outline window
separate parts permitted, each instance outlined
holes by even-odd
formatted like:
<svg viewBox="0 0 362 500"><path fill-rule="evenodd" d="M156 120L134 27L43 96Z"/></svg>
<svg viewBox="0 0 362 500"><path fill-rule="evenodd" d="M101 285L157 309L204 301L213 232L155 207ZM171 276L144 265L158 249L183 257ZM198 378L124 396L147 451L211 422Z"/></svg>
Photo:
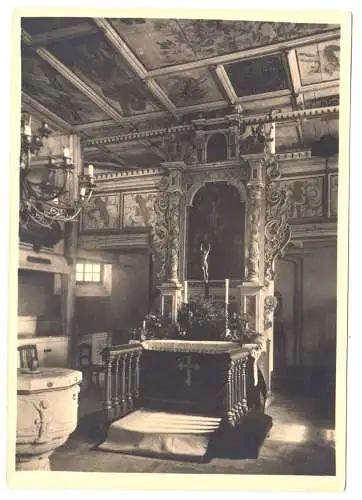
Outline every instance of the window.
<svg viewBox="0 0 362 500"><path fill-rule="evenodd" d="M99 263L76 263L76 283L102 283L102 265Z"/></svg>

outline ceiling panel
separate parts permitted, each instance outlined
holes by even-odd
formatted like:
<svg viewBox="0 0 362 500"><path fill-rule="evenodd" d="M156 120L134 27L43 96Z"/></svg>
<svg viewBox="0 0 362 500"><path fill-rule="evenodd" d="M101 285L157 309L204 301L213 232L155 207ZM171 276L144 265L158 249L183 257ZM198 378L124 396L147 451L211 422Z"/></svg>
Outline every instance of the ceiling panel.
<svg viewBox="0 0 362 500"><path fill-rule="evenodd" d="M23 29L31 35L35 35L47 33L51 33L53 30L73 27L83 23L83 25L87 24L91 27L93 24L91 18L69 17L22 17L21 21L21 25Z"/></svg>
<svg viewBox="0 0 362 500"><path fill-rule="evenodd" d="M109 21L148 70L154 69L174 64L192 61L196 59L194 50L187 40L177 21L170 19L117 19L113 18Z"/></svg>
<svg viewBox="0 0 362 500"><path fill-rule="evenodd" d="M287 89L289 85L286 69L283 63L281 55L272 55L264 57L232 63L224 66L227 74L237 96L241 97L256 94L261 94L269 92Z"/></svg>
<svg viewBox="0 0 362 500"><path fill-rule="evenodd" d="M307 85L339 79L340 69L340 47L339 40L330 41L311 45L296 49L302 85Z"/></svg>
<svg viewBox="0 0 362 500"><path fill-rule="evenodd" d="M157 82L167 94L170 99L177 107L181 107L204 103L206 102L223 100L223 98L213 78L208 70L203 68L182 73L174 74L157 78Z"/></svg>
<svg viewBox="0 0 362 500"><path fill-rule="evenodd" d="M65 40L48 46L49 51L90 86L110 104L121 113L127 115L133 115L141 113L156 111L160 109L147 91L141 80L131 72L115 49L111 46L101 33L94 33L77 39L77 44L72 40Z"/></svg>
<svg viewBox="0 0 362 500"><path fill-rule="evenodd" d="M103 120L109 117L75 87L54 69L35 55L24 49L22 55L22 89L41 104L58 116L70 124L74 125L86 122Z"/></svg>
<svg viewBox="0 0 362 500"><path fill-rule="evenodd" d="M211 20L178 20L179 23L190 45L192 46L198 57L203 58L220 55L236 51L248 49L282 41L291 40L300 37L324 31L336 27L331 25L321 24L266 22Z"/></svg>

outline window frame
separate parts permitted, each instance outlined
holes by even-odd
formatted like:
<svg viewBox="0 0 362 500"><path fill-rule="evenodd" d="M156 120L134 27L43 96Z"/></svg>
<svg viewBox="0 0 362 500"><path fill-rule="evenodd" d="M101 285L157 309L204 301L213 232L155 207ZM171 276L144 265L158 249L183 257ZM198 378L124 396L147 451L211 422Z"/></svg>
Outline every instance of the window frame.
<svg viewBox="0 0 362 500"><path fill-rule="evenodd" d="M98 262L81 261L76 263L76 285L82 286L95 285L102 285L104 281L104 265L105 264ZM99 272L95 273L95 274L99 274L99 280L89 280L85 279L79 280L77 278L77 274L81 274L80 273L77 269L78 266L82 266L83 268L81 272L83 277L84 278L85 278L85 274L91 274L93 278L94 273L93 269L89 272L91 273L86 272L85 267L86 265L91 266L99 266Z"/></svg>

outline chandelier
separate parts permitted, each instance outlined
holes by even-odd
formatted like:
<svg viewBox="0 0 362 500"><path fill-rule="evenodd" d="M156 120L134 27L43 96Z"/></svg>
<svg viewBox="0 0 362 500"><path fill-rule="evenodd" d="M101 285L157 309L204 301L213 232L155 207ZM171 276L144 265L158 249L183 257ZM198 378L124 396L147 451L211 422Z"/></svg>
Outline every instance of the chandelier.
<svg viewBox="0 0 362 500"><path fill-rule="evenodd" d="M40 150L43 146L43 142L52 133L47 123L42 123L36 134L32 134L30 113L23 112L21 116L21 143L20 166L20 224L26 227L33 222L44 227L51 227L54 223L68 222L77 220L81 211L89 202L95 187L93 180L93 165L88 165L88 173L75 176L75 168L68 148L64 148L62 157L50 154L46 165L32 164L33 160L37 158Z"/></svg>

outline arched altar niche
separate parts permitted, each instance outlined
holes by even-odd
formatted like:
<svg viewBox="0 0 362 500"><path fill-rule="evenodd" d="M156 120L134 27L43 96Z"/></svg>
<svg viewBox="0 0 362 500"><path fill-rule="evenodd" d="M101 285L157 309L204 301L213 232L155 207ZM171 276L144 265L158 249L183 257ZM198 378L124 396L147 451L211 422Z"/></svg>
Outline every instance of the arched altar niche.
<svg viewBox="0 0 362 500"><path fill-rule="evenodd" d="M208 182L195 193L191 206L188 207L187 222L187 266L186 275L188 280L203 280L201 265L201 244L205 247L211 246L208 262L209 266L209 280L243 279L244 275L245 212L245 201L236 187L225 182Z"/></svg>

